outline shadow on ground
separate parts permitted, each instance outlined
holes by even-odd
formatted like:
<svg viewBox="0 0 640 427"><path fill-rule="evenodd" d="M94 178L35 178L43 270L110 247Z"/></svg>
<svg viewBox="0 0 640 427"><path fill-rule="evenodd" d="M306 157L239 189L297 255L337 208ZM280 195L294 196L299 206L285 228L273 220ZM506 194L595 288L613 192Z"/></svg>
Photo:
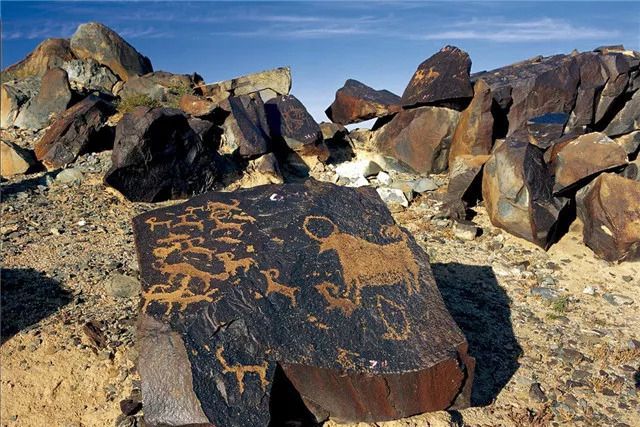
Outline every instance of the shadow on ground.
<svg viewBox="0 0 640 427"><path fill-rule="evenodd" d="M3 184L0 188L0 199L5 200L10 197L18 193L32 191L36 189L38 185L46 185L47 183L46 178L47 174L39 176L24 179L20 181L11 183L5 182ZM50 176L54 176L54 174L49 174Z"/></svg>
<svg viewBox="0 0 640 427"><path fill-rule="evenodd" d="M436 282L443 296L447 308L468 339L470 355L476 358L476 367L471 402L473 406L483 406L491 403L513 375L519 366L518 359L523 352L515 337L510 316L509 299L504 290L500 287L490 266L477 266L454 263L434 263L432 267Z"/></svg>
<svg viewBox="0 0 640 427"><path fill-rule="evenodd" d="M33 325L52 314L72 300L69 292L61 288L58 282L33 269L1 269L0 274L0 311L2 315L2 322L0 322L0 344L4 343L15 334Z"/></svg>

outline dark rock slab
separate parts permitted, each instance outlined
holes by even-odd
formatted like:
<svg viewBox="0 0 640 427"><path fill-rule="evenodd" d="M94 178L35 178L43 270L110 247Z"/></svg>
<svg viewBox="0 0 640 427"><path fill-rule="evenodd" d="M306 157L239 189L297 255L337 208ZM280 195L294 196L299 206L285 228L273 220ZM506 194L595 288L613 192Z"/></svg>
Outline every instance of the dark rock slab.
<svg viewBox="0 0 640 427"><path fill-rule="evenodd" d="M264 154L271 150L271 138L265 106L260 96L254 95L241 95L243 96L231 97L221 103L221 108L230 113L224 120L222 125L223 131L223 146L228 153L237 152L242 158L254 158Z"/></svg>
<svg viewBox="0 0 640 427"><path fill-rule="evenodd" d="M614 53L601 56L601 60L607 73L608 79L597 101L594 120L596 124L601 124L608 121L607 117L615 108L616 102L624 96L629 80L630 65L623 54Z"/></svg>
<svg viewBox="0 0 640 427"><path fill-rule="evenodd" d="M633 94L630 100L628 100L616 115L611 120L606 127L603 132L610 136L615 136L625 134L636 130L640 130L640 89Z"/></svg>
<svg viewBox="0 0 640 427"><path fill-rule="evenodd" d="M633 180L611 173L603 173L576 194L576 198L578 215L584 224L583 235L585 244L599 256L609 261L630 261L640 259L640 194L640 181Z"/></svg>
<svg viewBox="0 0 640 427"><path fill-rule="evenodd" d="M580 78L575 105L567 125L568 130L577 130L584 127L588 127L593 125L595 121L595 110L599 96L608 79L608 75L598 53L586 52L576 56L579 68Z"/></svg>
<svg viewBox="0 0 640 427"><path fill-rule="evenodd" d="M451 141L458 122L459 112L451 109L438 107L422 107L400 112L387 124L375 132L373 145L383 154L399 161L416 173L424 174L435 173L441 173L447 169Z"/></svg>
<svg viewBox="0 0 640 427"><path fill-rule="evenodd" d="M46 132L40 140L36 143L35 150L36 157L49 169L56 169L74 161L78 156L87 152L96 152L113 147L114 129L106 125L109 116L116 111L112 104L94 96L89 96L64 112Z"/></svg>
<svg viewBox="0 0 640 427"><path fill-rule="evenodd" d="M387 420L468 403L475 361L467 354L467 342L445 308L424 253L409 234L395 224L388 210L372 188L352 189L309 180L303 184L270 185L228 193L206 193L183 204L148 212L133 219L143 287L142 320L139 330L140 362L145 418L150 425L204 423L222 426L265 426L275 419L278 402L286 420L298 400L316 420L369 421Z"/></svg>
<svg viewBox="0 0 640 427"><path fill-rule="evenodd" d="M441 211L446 216L458 220L464 220L466 216L466 209L481 198L481 172L484 165L490 157L489 155L466 155L457 156L450 165L449 170L449 182L443 205Z"/></svg>
<svg viewBox="0 0 640 427"><path fill-rule="evenodd" d="M134 76L146 74L153 71L150 60L141 54L114 31L102 24L95 22L81 24L70 39L70 49L78 59L93 59L99 63L106 66L121 79L125 81Z"/></svg>
<svg viewBox="0 0 640 427"><path fill-rule="evenodd" d="M392 114L401 110L400 97L387 90L376 90L356 80L348 79L342 88L337 91L333 102L325 112L327 116L332 122L344 125L355 123Z"/></svg>
<svg viewBox="0 0 640 427"><path fill-rule="evenodd" d="M549 113L529 119L526 124L526 128L530 143L546 150L550 146L563 135L565 127L570 115L560 112L558 113Z"/></svg>
<svg viewBox="0 0 640 427"><path fill-rule="evenodd" d="M21 128L36 129L41 129L48 126L52 114L58 114L64 111L70 106L72 99L72 94L66 72L59 68L52 68L46 72L42 78L39 90L37 95L29 100L27 104L21 109L15 120L14 125Z"/></svg>
<svg viewBox="0 0 640 427"><path fill-rule="evenodd" d="M112 156L112 166L105 176L105 182L119 191L131 201L154 202L171 199L185 198L214 188L218 177L217 164L217 155L215 148L204 143L191 127L186 115L177 109L139 107L130 113L125 114L116 127L115 141Z"/></svg>
<svg viewBox="0 0 640 427"><path fill-rule="evenodd" d="M471 61L467 53L454 46L446 46L419 65L403 94L401 99L402 105L406 108L424 105L434 105L460 109L464 108L473 95L473 90L470 80Z"/></svg>
<svg viewBox="0 0 640 427"><path fill-rule="evenodd" d="M482 187L482 193L489 217L492 223L512 234L525 239L547 249L559 236L559 223L562 219L563 211L570 204L568 199L553 196L553 173L543 160L543 150L519 138L509 138L495 147L491 156L484 167Z"/></svg>

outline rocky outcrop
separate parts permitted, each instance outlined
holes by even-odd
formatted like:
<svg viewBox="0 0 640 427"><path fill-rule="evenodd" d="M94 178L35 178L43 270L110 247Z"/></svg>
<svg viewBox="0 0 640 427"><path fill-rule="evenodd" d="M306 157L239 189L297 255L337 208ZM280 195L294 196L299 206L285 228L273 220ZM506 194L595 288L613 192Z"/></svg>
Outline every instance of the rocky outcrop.
<svg viewBox="0 0 640 427"><path fill-rule="evenodd" d="M11 80L22 80L31 77L42 77L49 69L62 67L65 62L75 59L75 55L71 52L69 40L54 38L43 40L26 58L2 71L2 81L5 82Z"/></svg>
<svg viewBox="0 0 640 427"><path fill-rule="evenodd" d="M3 83L0 88L0 127L6 129L14 125L14 123L20 112L21 108L27 105L28 101L36 96L40 86L40 79L31 77L20 80Z"/></svg>
<svg viewBox="0 0 640 427"><path fill-rule="evenodd" d="M598 53L594 52L586 52L576 56L579 67L580 80L576 97L575 105L571 113L568 123L569 130L576 130L593 125L595 121L595 116L597 100L608 79L607 73Z"/></svg>
<svg viewBox="0 0 640 427"><path fill-rule="evenodd" d="M217 103L232 96L238 96L259 93L261 98L265 102L278 95L289 95L291 87L291 72L289 67L282 67L274 69L250 74L228 80L205 85L200 85L198 89L201 94L206 97Z"/></svg>
<svg viewBox="0 0 640 427"><path fill-rule="evenodd" d="M398 113L391 121L375 132L373 145L383 154L395 159L415 172L420 174L441 173L447 169L449 153L452 138L458 122L459 113L452 109L436 107L420 107Z"/></svg>
<svg viewBox="0 0 640 427"><path fill-rule="evenodd" d="M101 65L93 59L81 60L76 59L63 63L61 67L67 72L68 78L71 86L76 92L83 93L87 93L95 91L111 94L113 87L118 80L118 77L112 73L110 69Z"/></svg>
<svg viewBox="0 0 640 427"><path fill-rule="evenodd" d="M215 147L206 146L190 126L186 116L177 109L139 107L123 117L117 125L112 160L112 166L105 176L105 182L115 188L132 201L154 202L178 198L183 198L212 189L218 176Z"/></svg>
<svg viewBox="0 0 640 427"><path fill-rule="evenodd" d="M543 149L547 149L563 136L565 127L569 118L569 115L565 113L547 113L547 114L529 119L526 123L525 127L529 142Z"/></svg>
<svg viewBox="0 0 640 427"><path fill-rule="evenodd" d="M108 117L116 111L113 105L95 96L89 96L64 112L46 132L36 145L35 150L36 157L49 169L56 169L64 166L74 161L78 156L87 152L96 152L111 148L113 144L113 128L106 125Z"/></svg>
<svg viewBox="0 0 640 427"><path fill-rule="evenodd" d="M585 244L599 256L609 261L627 261L640 259L640 194L640 182L629 179L610 173L604 173L578 192L576 197L578 214L584 225L583 235Z"/></svg>
<svg viewBox="0 0 640 427"><path fill-rule="evenodd" d="M467 353L466 339L446 309L431 272L427 256L407 231L398 227L384 204L372 188L352 189L308 180L305 184L272 185L228 193L207 193L182 204L149 212L134 218L135 237L143 286L141 322L139 326L141 384L146 421L154 425L182 425L196 422L224 426L255 426L278 425L279 404L291 411L296 404L309 418L304 425L330 418L342 421L379 421L469 404L475 362ZM293 392L301 399L290 399Z"/></svg>
<svg viewBox="0 0 640 427"><path fill-rule="evenodd" d="M23 174L30 170L36 163L33 153L29 150L24 149L9 141L3 139L0 143L0 175L3 177L9 177L14 175Z"/></svg>
<svg viewBox="0 0 640 427"><path fill-rule="evenodd" d="M256 95L246 95L229 98L222 103L222 108L230 113L223 122L222 127L223 132L221 148L223 153L232 153L236 152L243 158L254 158L271 151L271 138L264 104L260 96Z"/></svg>
<svg viewBox="0 0 640 427"><path fill-rule="evenodd" d="M640 130L640 90L637 90L628 102L626 102L622 108L611 120L603 131L606 134L610 136L615 136L625 134L634 131Z"/></svg>
<svg viewBox="0 0 640 427"><path fill-rule="evenodd" d="M638 152L640 148L640 131L635 131L628 134L622 135L618 137L614 138L614 142L622 147L625 151L627 155L631 156L635 156Z"/></svg>
<svg viewBox="0 0 640 427"><path fill-rule="evenodd" d="M353 79L349 79L345 83L336 93L334 101L325 112L327 116L332 122L345 125L385 116L401 111L400 97L386 90L376 90Z"/></svg>
<svg viewBox="0 0 640 427"><path fill-rule="evenodd" d="M489 153L493 144L493 128L494 122L491 110L493 101L489 87L481 78L474 83L473 87L474 93L473 98L467 108L461 112L459 120L452 138L451 147L449 154L449 166L450 168L456 157L463 155L485 155Z"/></svg>
<svg viewBox="0 0 640 427"><path fill-rule="evenodd" d="M72 94L66 72L59 68L52 68L46 72L42 78L38 93L35 97L30 99L20 111L15 120L14 125L20 128L35 129L41 129L48 126L52 114L59 114L68 108L72 100Z"/></svg>
<svg viewBox="0 0 640 427"><path fill-rule="evenodd" d="M424 105L444 106L461 110L473 96L473 90L470 80L471 61L467 53L454 46L446 46L437 53L420 64L402 95L401 103L405 107L414 107Z"/></svg>
<svg viewBox="0 0 640 427"><path fill-rule="evenodd" d="M509 138L495 147L491 156L484 166L482 193L487 211L492 224L542 247L547 248L558 239L558 226L564 208L568 205L569 199L553 197L553 174L544 162L542 150L520 139Z"/></svg>
<svg viewBox="0 0 640 427"><path fill-rule="evenodd" d="M126 81L118 95L122 98L126 98L138 95L145 95L154 100L161 101L168 101L174 97L178 101L183 94L189 94L193 92L194 86L202 82L201 76L195 74L191 75L181 74L175 74L162 71L158 71L138 76L132 76Z"/></svg>
<svg viewBox="0 0 640 427"><path fill-rule="evenodd" d="M615 107L617 102L624 94L629 82L629 78L630 64L624 54L614 53L601 55L601 60L608 77L607 81L597 101L595 113L595 123L602 123L605 118Z"/></svg>
<svg viewBox="0 0 640 427"><path fill-rule="evenodd" d="M76 57L83 60L92 59L107 67L122 80L126 81L132 77L149 73L153 71L150 60L141 54L114 31L100 23L93 22L80 25L70 40L70 49Z"/></svg>

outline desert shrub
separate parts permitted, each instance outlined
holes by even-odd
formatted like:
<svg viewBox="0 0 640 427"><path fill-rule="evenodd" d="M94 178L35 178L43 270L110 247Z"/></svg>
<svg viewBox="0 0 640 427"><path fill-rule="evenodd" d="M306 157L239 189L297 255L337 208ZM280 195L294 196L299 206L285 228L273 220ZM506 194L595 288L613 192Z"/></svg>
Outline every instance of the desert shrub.
<svg viewBox="0 0 640 427"><path fill-rule="evenodd" d="M151 108L160 107L162 106L161 102L152 98L145 94L136 94L134 95L128 96L120 99L117 106L118 112L123 113L127 113L139 106L146 106Z"/></svg>

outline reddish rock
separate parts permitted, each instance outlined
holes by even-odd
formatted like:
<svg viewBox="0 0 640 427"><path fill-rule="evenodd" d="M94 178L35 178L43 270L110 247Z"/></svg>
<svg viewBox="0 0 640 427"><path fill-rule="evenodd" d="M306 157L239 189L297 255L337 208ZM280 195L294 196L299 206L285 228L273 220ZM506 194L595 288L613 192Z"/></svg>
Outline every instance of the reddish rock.
<svg viewBox="0 0 640 427"><path fill-rule="evenodd" d="M401 110L400 97L386 90L376 90L355 80L350 79L345 82L344 86L336 92L335 99L331 105L325 112L327 116L332 122L344 125L363 121L392 114Z"/></svg>
<svg viewBox="0 0 640 427"><path fill-rule="evenodd" d="M19 174L24 174L36 164L36 162L33 154L30 150L24 149L9 141L2 140L0 143L0 175L4 177L8 177Z"/></svg>
<svg viewBox="0 0 640 427"><path fill-rule="evenodd" d="M400 112L387 124L375 133L373 145L383 154L397 160L418 174L441 173L447 169L449 153L452 138L458 122L459 113L452 109L436 107L423 107Z"/></svg>
<svg viewBox="0 0 640 427"><path fill-rule="evenodd" d="M469 105L460 115L459 121L452 138L451 149L449 153L449 166L451 166L456 157L463 155L485 155L489 153L493 144L493 128L494 122L491 110L493 101L489 87L481 78L473 84L474 96Z"/></svg>
<svg viewBox="0 0 640 427"><path fill-rule="evenodd" d="M217 106L218 105L200 96L195 95L185 94L180 98L179 103L180 109L190 115L194 117L205 117L211 115Z"/></svg>
<svg viewBox="0 0 640 427"><path fill-rule="evenodd" d="M437 53L420 64L404 92L401 100L403 107L414 107L422 105L438 105L462 110L473 96L473 90L470 80L471 61L467 53L454 46L446 46Z"/></svg>
<svg viewBox="0 0 640 427"><path fill-rule="evenodd" d="M66 72L59 68L52 68L46 72L42 78L38 94L33 98L22 108L15 120L14 125L21 128L36 129L41 129L48 126L52 114L57 114L61 113L68 108L72 100L72 94Z"/></svg>
<svg viewBox="0 0 640 427"><path fill-rule="evenodd" d="M89 96L64 112L45 133L35 146L36 157L49 169L56 169L72 162L80 155L89 152L95 152L110 148L113 144L113 129L106 125L108 117L115 112L114 106L95 96Z"/></svg>
<svg viewBox="0 0 640 427"><path fill-rule="evenodd" d="M599 256L609 261L630 261L640 259L640 194L640 182L625 178L612 173L604 173L578 192L576 196L578 214L584 225L583 236L585 244Z"/></svg>
<svg viewBox="0 0 640 427"><path fill-rule="evenodd" d="M69 41L65 39L50 38L43 41L24 59L17 63L8 67L2 71L2 82L15 79L21 80L30 77L42 77L49 69L56 68L61 68L65 62L75 59L75 55L71 51Z"/></svg>

